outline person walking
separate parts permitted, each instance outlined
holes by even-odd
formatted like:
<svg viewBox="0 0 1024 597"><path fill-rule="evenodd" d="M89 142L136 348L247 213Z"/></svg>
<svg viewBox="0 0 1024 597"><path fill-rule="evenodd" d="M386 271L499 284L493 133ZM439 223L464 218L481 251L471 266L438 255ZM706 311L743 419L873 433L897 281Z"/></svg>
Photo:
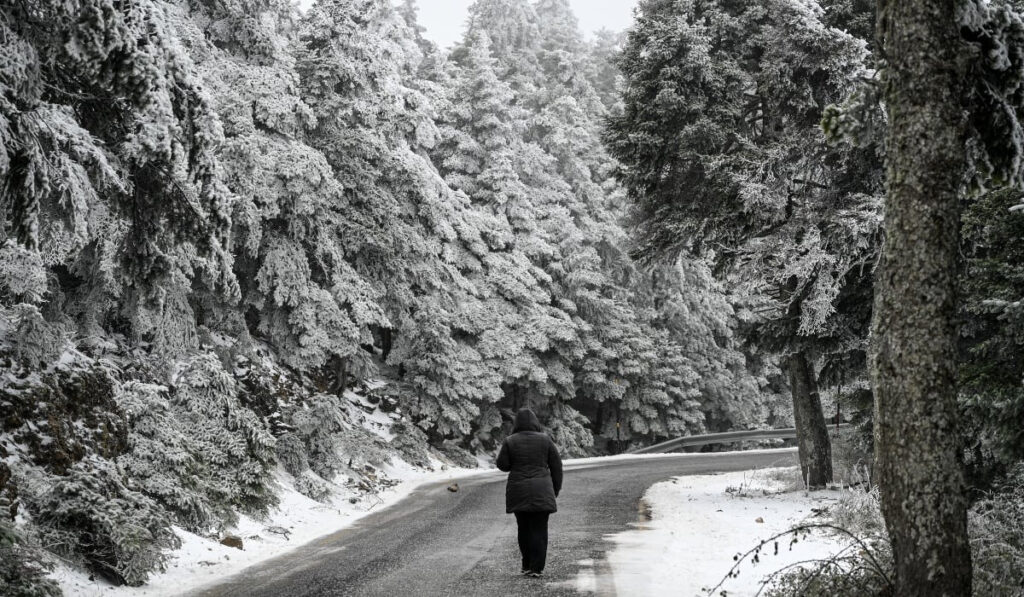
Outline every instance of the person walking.
<svg viewBox="0 0 1024 597"><path fill-rule="evenodd" d="M543 430L535 413L526 407L517 412L512 433L503 442L496 463L499 470L509 473L506 488L506 512L515 514L518 530L518 542L522 558L522 574L540 578L545 567L548 538L547 524L549 515L557 511L556 499L561 490L563 477L561 458L553 441Z"/></svg>

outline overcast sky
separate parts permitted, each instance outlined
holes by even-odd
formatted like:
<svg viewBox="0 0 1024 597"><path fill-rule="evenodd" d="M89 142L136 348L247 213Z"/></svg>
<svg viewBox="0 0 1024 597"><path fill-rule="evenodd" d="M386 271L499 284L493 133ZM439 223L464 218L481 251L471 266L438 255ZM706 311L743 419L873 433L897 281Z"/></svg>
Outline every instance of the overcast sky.
<svg viewBox="0 0 1024 597"><path fill-rule="evenodd" d="M467 8L473 0L418 0L420 22L427 30L427 36L442 47L446 47L462 37ZM588 35L594 31L603 28L619 31L624 29L632 23L632 10L637 0L570 0L583 32ZM314 0L298 0L299 7L304 8L312 4Z"/></svg>

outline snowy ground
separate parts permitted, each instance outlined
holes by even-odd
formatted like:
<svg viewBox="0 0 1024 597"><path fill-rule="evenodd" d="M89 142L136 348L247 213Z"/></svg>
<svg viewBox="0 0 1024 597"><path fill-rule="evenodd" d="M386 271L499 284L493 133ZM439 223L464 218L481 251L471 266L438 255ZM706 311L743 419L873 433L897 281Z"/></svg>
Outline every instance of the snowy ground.
<svg viewBox="0 0 1024 597"><path fill-rule="evenodd" d="M212 539L204 538L176 528L183 544L173 555L166 572L154 576L142 587L115 587L101 580L90 580L86 572L60 565L54 573L66 596L151 597L179 595L223 579L252 565L279 555L326 534L333 533L369 514L385 508L399 501L423 484L454 479L483 472L479 469L448 469L429 472L413 468L400 461L384 469L388 477L401 483L375 496L366 496L356 503L349 502L349 494L340 494L328 505L311 500L292 489L286 475L281 476L280 506L267 520L258 521L245 517L229 532L242 538L244 551L225 546ZM279 533L283 530L288 531L287 538Z"/></svg>
<svg viewBox="0 0 1024 597"><path fill-rule="evenodd" d="M684 476L653 485L645 494L644 501L649 509L650 521L607 538L616 544L608 557L613 574L616 593L621 597L637 596L652 597L664 596L683 597L704 596L724 578L735 563L733 558L775 534L786 530L814 514L812 510L833 503L839 496L838 490L812 492L790 491L798 477L794 469L762 469L764 470L695 476ZM826 557L844 547L840 539L817 534L790 547L788 538L780 541L778 555L773 555L773 549L766 549L759 564L742 563L738 577L729 579L712 594L718 596L723 589L729 597L756 595L766 575L794 562ZM581 592L593 591L598 579L584 567L576 583Z"/></svg>

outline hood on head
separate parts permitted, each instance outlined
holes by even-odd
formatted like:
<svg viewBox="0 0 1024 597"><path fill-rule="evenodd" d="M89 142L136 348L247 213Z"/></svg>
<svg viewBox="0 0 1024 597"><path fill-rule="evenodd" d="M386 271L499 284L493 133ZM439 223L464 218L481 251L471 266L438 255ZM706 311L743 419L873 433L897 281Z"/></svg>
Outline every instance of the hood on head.
<svg viewBox="0 0 1024 597"><path fill-rule="evenodd" d="M541 432L543 429L535 413L530 408L521 408L516 415L512 433L517 433L523 431L532 431Z"/></svg>

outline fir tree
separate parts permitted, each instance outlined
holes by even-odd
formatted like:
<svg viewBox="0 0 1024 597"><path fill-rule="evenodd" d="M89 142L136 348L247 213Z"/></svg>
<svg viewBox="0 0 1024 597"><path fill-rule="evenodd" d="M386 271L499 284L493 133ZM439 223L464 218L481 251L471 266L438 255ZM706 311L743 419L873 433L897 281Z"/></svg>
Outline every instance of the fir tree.
<svg viewBox="0 0 1024 597"><path fill-rule="evenodd" d="M614 120L609 136L610 147L623 164L619 176L641 211L641 253L648 257L689 251L714 258L718 271L735 273L738 281L761 292L765 299L749 332L756 343L785 355L801 442L801 461L812 485L822 485L831 478L830 452L818 394L819 363L836 376L863 377L872 266L877 249L880 183L876 158L869 148L829 147L817 128L826 104L847 96L865 67L865 48L857 39L822 24L820 12L813 6L783 1L766 6L743 3L726 7L704 2L675 3L653 0L643 4L621 64L629 80L624 114Z"/></svg>

